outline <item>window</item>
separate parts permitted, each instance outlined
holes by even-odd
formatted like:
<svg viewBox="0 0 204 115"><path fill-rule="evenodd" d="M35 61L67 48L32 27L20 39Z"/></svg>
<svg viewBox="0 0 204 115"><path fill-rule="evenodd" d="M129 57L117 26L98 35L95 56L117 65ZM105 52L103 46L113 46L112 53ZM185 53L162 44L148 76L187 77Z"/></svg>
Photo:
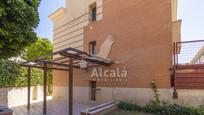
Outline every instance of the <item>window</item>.
<svg viewBox="0 0 204 115"><path fill-rule="evenodd" d="M97 17L97 13L96 2L95 2L89 6L90 18L91 23L92 22L96 21Z"/></svg>
<svg viewBox="0 0 204 115"><path fill-rule="evenodd" d="M93 41L89 43L89 53L92 55L96 55L96 41Z"/></svg>

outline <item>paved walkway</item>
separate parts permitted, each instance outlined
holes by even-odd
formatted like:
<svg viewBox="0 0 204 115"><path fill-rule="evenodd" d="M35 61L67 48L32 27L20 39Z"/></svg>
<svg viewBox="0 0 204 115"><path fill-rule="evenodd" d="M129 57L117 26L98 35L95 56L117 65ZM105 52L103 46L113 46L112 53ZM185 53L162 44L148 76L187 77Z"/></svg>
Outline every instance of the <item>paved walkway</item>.
<svg viewBox="0 0 204 115"><path fill-rule="evenodd" d="M68 102L60 101L49 100L47 103L47 115L68 115ZM31 104L31 108L29 112L27 109L27 105L14 107L10 108L14 111L13 115L43 115L43 106L42 102L38 102L40 103L35 103ZM80 115L80 112L89 106L87 106L83 104L79 104L75 103L74 105L73 112L74 114L72 115Z"/></svg>

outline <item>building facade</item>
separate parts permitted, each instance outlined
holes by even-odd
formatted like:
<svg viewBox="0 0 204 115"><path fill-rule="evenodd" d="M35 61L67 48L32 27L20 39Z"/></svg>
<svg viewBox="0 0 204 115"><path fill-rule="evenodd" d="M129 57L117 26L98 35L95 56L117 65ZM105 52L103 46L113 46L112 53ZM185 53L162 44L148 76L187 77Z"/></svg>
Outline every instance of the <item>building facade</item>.
<svg viewBox="0 0 204 115"><path fill-rule="evenodd" d="M159 89L161 97L170 101L174 101L172 98L173 92L171 85L171 70L173 61L172 58L172 54L173 42L180 41L180 34L181 20L177 20L177 0L99 0L66 0L65 8L60 8L48 17L53 21L54 27L54 37L53 41L54 47L54 51L58 51L70 47L76 48L82 50L91 54L96 55L100 53L101 47L108 36L113 36L117 39L112 46L107 58L118 62L108 67L104 67L100 66L88 68L87 70L74 70L74 100L82 103L89 103L92 99L96 103L102 103L110 101L125 101L134 102L140 104L144 104L150 101L153 97L153 95L150 82L155 81ZM58 71L54 71L54 76L53 80L54 84L54 98L66 100L68 99L68 85L69 77L67 72ZM98 77L93 77L93 72L100 72L100 70L110 70L109 74L115 70L117 74L122 74L121 71L126 69L127 76L123 77L109 78L111 75L107 77L105 73ZM182 90L181 95L180 102L188 102L190 97L186 91ZM97 90L93 92L89 89L93 87ZM90 97L92 97L94 93L94 99Z"/></svg>

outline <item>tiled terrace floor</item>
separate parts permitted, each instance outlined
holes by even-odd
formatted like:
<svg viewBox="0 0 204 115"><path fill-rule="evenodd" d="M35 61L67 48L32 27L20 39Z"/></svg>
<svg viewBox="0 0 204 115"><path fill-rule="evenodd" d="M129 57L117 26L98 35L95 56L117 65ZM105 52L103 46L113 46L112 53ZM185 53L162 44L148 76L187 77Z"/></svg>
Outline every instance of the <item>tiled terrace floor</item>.
<svg viewBox="0 0 204 115"><path fill-rule="evenodd" d="M47 114L45 115L68 115L68 102L63 101L59 101L49 100L47 103ZM26 105L14 107L10 108L14 111L13 115L43 115L43 106L42 102L38 102L40 103L35 103L31 104L31 108L29 112L27 109L27 106ZM74 106L73 115L80 115L80 112L86 108L86 105L82 104L75 103Z"/></svg>

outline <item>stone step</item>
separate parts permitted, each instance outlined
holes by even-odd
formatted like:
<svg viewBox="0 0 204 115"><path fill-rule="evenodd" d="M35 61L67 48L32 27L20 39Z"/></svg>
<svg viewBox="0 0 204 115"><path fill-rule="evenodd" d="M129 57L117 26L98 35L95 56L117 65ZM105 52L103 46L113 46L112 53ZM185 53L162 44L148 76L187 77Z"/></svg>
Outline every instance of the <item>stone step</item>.
<svg viewBox="0 0 204 115"><path fill-rule="evenodd" d="M102 115L113 110L117 108L118 102L109 102L107 103L101 104L87 109L81 112L81 115Z"/></svg>

